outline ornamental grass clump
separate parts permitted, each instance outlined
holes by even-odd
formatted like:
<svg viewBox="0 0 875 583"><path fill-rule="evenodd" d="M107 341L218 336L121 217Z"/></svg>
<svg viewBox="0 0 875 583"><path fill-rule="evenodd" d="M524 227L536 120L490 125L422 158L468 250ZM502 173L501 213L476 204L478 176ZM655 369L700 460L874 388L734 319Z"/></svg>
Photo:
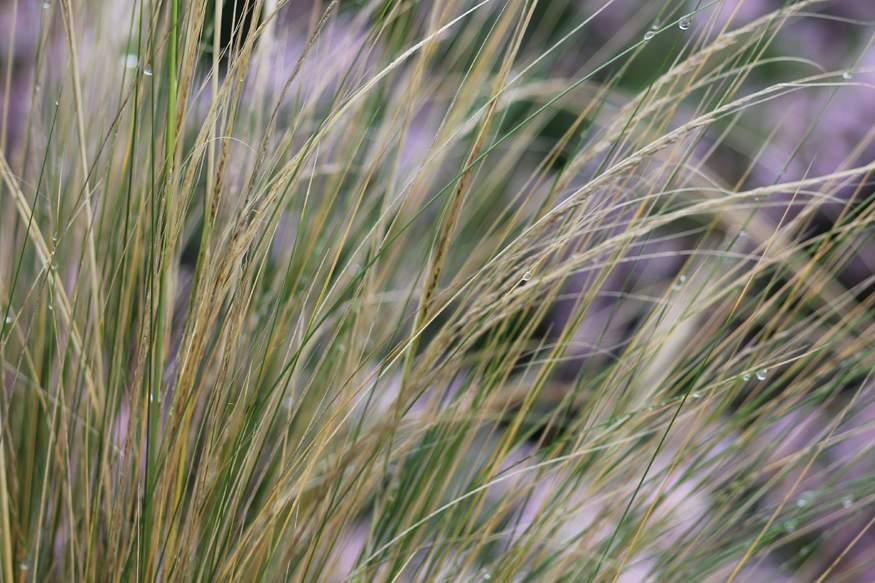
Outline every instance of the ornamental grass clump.
<svg viewBox="0 0 875 583"><path fill-rule="evenodd" d="M400 1L167 0L1 0L0 22L0 581L871 581L875 576L875 198L875 10L851 0L486 0Z"/></svg>

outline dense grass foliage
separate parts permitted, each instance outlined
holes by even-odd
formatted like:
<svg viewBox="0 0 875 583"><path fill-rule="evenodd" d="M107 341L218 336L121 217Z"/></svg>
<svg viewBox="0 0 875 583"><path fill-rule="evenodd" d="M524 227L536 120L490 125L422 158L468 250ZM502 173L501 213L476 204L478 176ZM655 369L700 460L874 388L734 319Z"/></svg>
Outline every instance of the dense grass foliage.
<svg viewBox="0 0 875 583"><path fill-rule="evenodd" d="M451 0L427 1L3 0L0 240L0 578L4 581L871 581L875 574L875 341L875 146L875 16L865 2L732 0Z"/></svg>

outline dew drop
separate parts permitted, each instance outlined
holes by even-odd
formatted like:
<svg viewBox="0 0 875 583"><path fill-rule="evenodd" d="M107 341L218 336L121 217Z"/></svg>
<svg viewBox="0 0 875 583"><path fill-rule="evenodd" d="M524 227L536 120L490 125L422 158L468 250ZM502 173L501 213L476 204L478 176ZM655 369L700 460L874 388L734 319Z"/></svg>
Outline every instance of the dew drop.
<svg viewBox="0 0 875 583"><path fill-rule="evenodd" d="M745 381L749 381L751 379L751 375L750 374L747 374L743 375L743 380Z"/></svg>
<svg viewBox="0 0 875 583"><path fill-rule="evenodd" d="M691 27L692 19L690 15L684 15L680 20L678 25L681 30L687 30Z"/></svg>
<svg viewBox="0 0 875 583"><path fill-rule="evenodd" d="M784 521L782 526L785 532L791 532L795 530L798 526L797 521L793 519L789 519Z"/></svg>
<svg viewBox="0 0 875 583"><path fill-rule="evenodd" d="M842 79L847 81L853 79L853 74L849 71L844 71L842 74Z"/></svg>
<svg viewBox="0 0 875 583"><path fill-rule="evenodd" d="M133 69L137 67L139 62L138 58L136 54L130 53L131 54L126 54L123 60L124 66L128 69Z"/></svg>
<svg viewBox="0 0 875 583"><path fill-rule="evenodd" d="M691 393L691 398L695 400L697 400L701 398L701 394L698 392L695 392Z"/></svg>
<svg viewBox="0 0 875 583"><path fill-rule="evenodd" d="M845 496L842 500L842 506L844 509L848 509L852 507L854 503L853 497L849 496Z"/></svg>
<svg viewBox="0 0 875 583"><path fill-rule="evenodd" d="M524 283L528 282L532 277L532 273L530 271L526 271L523 275L521 281Z"/></svg>
<svg viewBox="0 0 875 583"><path fill-rule="evenodd" d="M43 0L42 6L44 10L50 8L51 3L50 0Z"/></svg>
<svg viewBox="0 0 875 583"><path fill-rule="evenodd" d="M644 35L644 37L643 37L645 41L649 41L655 37L656 32L652 30L648 30Z"/></svg>
<svg viewBox="0 0 875 583"><path fill-rule="evenodd" d="M10 325L13 323L13 319L12 316L6 316L5 319L5 324Z"/></svg>
<svg viewBox="0 0 875 583"><path fill-rule="evenodd" d="M762 381L766 379L768 371L764 368L756 372L756 376L757 380Z"/></svg>
<svg viewBox="0 0 875 583"><path fill-rule="evenodd" d="M151 77L153 73L150 67L145 67L143 71L143 74L146 76Z"/></svg>
<svg viewBox="0 0 875 583"><path fill-rule="evenodd" d="M807 507L812 502L816 495L812 492L803 492L799 498L796 502L796 506L800 508Z"/></svg>

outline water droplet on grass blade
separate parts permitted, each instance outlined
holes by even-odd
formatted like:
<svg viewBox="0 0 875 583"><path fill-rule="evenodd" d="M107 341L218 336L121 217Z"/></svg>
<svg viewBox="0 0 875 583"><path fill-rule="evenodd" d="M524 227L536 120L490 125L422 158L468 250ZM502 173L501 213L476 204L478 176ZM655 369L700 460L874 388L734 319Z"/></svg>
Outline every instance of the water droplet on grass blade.
<svg viewBox="0 0 875 583"><path fill-rule="evenodd" d="M815 498L815 493L808 491L802 493L799 498L796 502L796 507L803 508L809 506Z"/></svg>
<svg viewBox="0 0 875 583"><path fill-rule="evenodd" d="M644 37L643 37L645 41L648 41L654 38L656 33L654 30L648 30L644 35Z"/></svg>
<svg viewBox="0 0 875 583"><path fill-rule="evenodd" d="M146 76L151 77L153 73L150 67L145 67L143 71L143 74Z"/></svg>
<svg viewBox="0 0 875 583"><path fill-rule="evenodd" d="M139 62L137 55L132 53L125 55L123 60L124 66L129 69L133 69L137 67Z"/></svg>
<svg viewBox="0 0 875 583"><path fill-rule="evenodd" d="M756 372L756 377L759 381L763 381L767 378L768 370L764 368Z"/></svg>
<svg viewBox="0 0 875 583"><path fill-rule="evenodd" d="M530 271L526 271L523 275L521 280L523 284L524 283L528 282L532 277L532 273Z"/></svg>
<svg viewBox="0 0 875 583"><path fill-rule="evenodd" d="M681 30L687 30L691 27L692 19L690 15L685 15L679 21L678 25Z"/></svg>
<svg viewBox="0 0 875 583"><path fill-rule="evenodd" d="M842 79L847 81L853 79L853 76L852 72L848 71L844 71L842 74Z"/></svg>
<svg viewBox="0 0 875 583"><path fill-rule="evenodd" d="M849 496L845 496L842 500L842 506L844 509L848 509L852 507L854 503L854 501L853 497Z"/></svg>
<svg viewBox="0 0 875 583"><path fill-rule="evenodd" d="M743 377L743 379L745 382L750 380L751 379L751 375L749 374L744 374Z"/></svg>

